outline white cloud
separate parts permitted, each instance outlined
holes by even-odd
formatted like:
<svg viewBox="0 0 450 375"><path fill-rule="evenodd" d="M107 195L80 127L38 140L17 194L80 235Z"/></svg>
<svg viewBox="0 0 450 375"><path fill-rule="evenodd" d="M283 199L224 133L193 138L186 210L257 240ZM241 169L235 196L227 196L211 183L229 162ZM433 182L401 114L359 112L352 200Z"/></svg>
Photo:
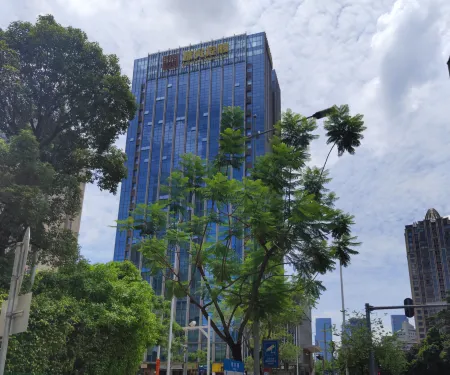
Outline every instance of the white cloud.
<svg viewBox="0 0 450 375"><path fill-rule="evenodd" d="M60 23L81 28L107 52L118 54L125 74L132 75L132 60L148 53L242 32L266 31L282 91L282 106L307 115L331 105L348 103L352 111L364 114L368 129L363 144L355 156L331 157L329 164L331 175L334 179L331 186L340 197L339 205L356 216L355 232L363 243L359 254L344 272L347 310L361 310L366 302L377 305L400 304L410 291L403 235L404 225L423 218L427 209L434 206L442 215L450 214L448 195L450 160L448 142L450 135L448 104L450 99L450 84L446 63L450 54L450 3L446 0L275 0L197 1L116 0L112 1L64 0L0 0L0 28L17 19L34 21L38 14L53 13ZM117 216L118 198L98 192L95 187L88 187L81 230L81 242L84 254L95 262L112 260L114 239L114 230L108 228ZM331 316L335 324L340 324L340 295L338 272L323 278L326 288L314 316ZM322 137L312 148L314 164L321 165L328 150Z"/></svg>

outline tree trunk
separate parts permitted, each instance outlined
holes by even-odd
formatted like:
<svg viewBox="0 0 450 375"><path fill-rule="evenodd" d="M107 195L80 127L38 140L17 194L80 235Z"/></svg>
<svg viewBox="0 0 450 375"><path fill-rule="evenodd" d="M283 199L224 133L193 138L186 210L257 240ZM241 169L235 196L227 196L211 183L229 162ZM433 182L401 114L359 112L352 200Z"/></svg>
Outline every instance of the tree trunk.
<svg viewBox="0 0 450 375"><path fill-rule="evenodd" d="M336 144L336 141L331 148L326 158L325 162L323 166L320 174L320 178L322 178L322 175L324 171L324 169L327 163L329 157L332 151Z"/></svg>
<svg viewBox="0 0 450 375"><path fill-rule="evenodd" d="M237 342L237 343L230 344L228 343L229 348L230 348L233 359L237 361L243 361L242 356L242 344L241 342Z"/></svg>

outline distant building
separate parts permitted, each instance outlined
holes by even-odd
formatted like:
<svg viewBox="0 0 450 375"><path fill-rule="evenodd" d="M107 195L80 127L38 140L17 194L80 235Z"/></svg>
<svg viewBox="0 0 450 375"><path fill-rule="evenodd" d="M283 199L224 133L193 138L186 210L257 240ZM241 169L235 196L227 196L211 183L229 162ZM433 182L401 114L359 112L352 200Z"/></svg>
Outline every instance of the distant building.
<svg viewBox="0 0 450 375"><path fill-rule="evenodd" d="M402 326L402 327L397 333L398 340L401 341L403 345L403 349L406 351L410 350L412 346L418 342L417 337L416 328L413 326L407 321L403 321Z"/></svg>
<svg viewBox="0 0 450 375"><path fill-rule="evenodd" d="M391 315L391 319L392 333L394 333L399 331L402 329L402 325L404 321L408 322L408 318L404 315Z"/></svg>
<svg viewBox="0 0 450 375"><path fill-rule="evenodd" d="M134 61L132 88L138 107L135 118L129 123L126 146L128 177L122 180L118 220L126 219L139 204L151 204L170 197L164 190L171 172L179 169L183 154L192 153L205 160L214 160L219 151L220 127L223 110L227 107L240 107L244 114L245 136L245 162L241 168L232 169L233 177L240 180L249 175L257 158L270 151L271 147L268 136L252 137L260 132L268 132L281 117L280 90L266 34L262 32L255 34L241 34L150 54ZM138 241L139 231L122 231L118 229L116 235L114 261L130 260L137 265L142 265L141 255L132 245ZM175 321L184 328L193 320L199 325L207 324L198 306L194 305L188 297L175 300ZM179 252L180 273L183 279L192 285L192 293L200 293L194 285L200 285L200 272L190 272L189 247L183 247ZM153 273L144 267L141 274L151 285L157 295L162 295L165 291L165 272ZM229 348L213 334L212 360L218 362L229 356ZM187 339L188 351L193 352L206 343L198 332L189 332ZM157 348L151 348L147 354L146 362L156 366ZM203 202L197 202L194 209L195 215L204 215ZM233 246L241 257L245 245L240 239ZM211 229L210 235L214 237L221 231L219 227Z"/></svg>
<svg viewBox="0 0 450 375"><path fill-rule="evenodd" d="M447 293L450 291L450 249L448 245L450 242L450 217L441 217L435 209L429 209L423 221L415 222L413 224L405 226L405 238L410 279L412 297L414 304L428 304L437 303L445 301ZM420 340L424 339L429 328L428 318L434 315L442 309L439 308L419 308L415 310L415 321L418 339Z"/></svg>
<svg viewBox="0 0 450 375"><path fill-rule="evenodd" d="M353 330L355 330L362 327L366 327L366 322L364 318L351 318L347 320L345 324L345 333L349 336L351 336Z"/></svg>
<svg viewBox="0 0 450 375"><path fill-rule="evenodd" d="M313 373L314 365L314 354L319 352L320 348L317 347L312 344L312 331L311 308L305 307L304 311L303 318L299 324L295 325L290 325L287 330L292 334L293 338L294 344L301 348L302 350L299 356L299 375L310 375Z"/></svg>
<svg viewBox="0 0 450 375"><path fill-rule="evenodd" d="M332 355L330 348L330 344L332 340L332 322L331 318L316 318L316 335L315 337L316 345L320 346L321 350L321 355L324 355L327 361L331 361Z"/></svg>

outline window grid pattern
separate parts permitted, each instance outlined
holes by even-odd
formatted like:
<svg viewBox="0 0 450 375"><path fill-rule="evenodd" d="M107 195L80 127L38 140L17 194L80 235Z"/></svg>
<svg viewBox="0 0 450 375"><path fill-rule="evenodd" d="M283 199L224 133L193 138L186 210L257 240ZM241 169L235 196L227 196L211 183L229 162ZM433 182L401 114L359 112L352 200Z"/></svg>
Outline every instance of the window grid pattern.
<svg viewBox="0 0 450 375"><path fill-rule="evenodd" d="M132 89L139 106L135 119L131 121L128 129L126 145L128 176L122 181L119 219L126 218L132 204L149 203L167 197L163 191L158 193L160 184L165 184L172 168L178 169L181 155L185 153L195 153L203 158L213 158L217 155L221 114L224 106L240 106L245 112L246 134L251 135L269 128L273 125L273 102L273 92L279 90L278 83L273 77L271 57L265 33L250 35L241 35L154 54L135 61ZM203 60L186 65L182 63L183 52L219 45L228 42L229 49L228 54L212 60ZM184 299L178 299L177 304L176 321L183 326L194 319L199 325L206 321L199 313L199 309ZM249 167L253 166L255 157L262 155L268 150L265 137L251 139L247 145ZM117 232L114 260L125 260L125 249L134 241L123 232ZM181 278L188 281L188 249L180 249L180 260ZM163 57L178 54L179 64L174 69L162 70ZM162 274L147 278L157 294L161 294L163 285ZM197 332L189 332L189 350L197 350L201 344ZM218 361L226 356L226 345L216 340L214 350ZM208 236L223 238L222 231L214 226L208 232ZM191 286L193 292L200 283L200 276L194 272ZM233 169L233 177L241 179L244 175L244 169ZM205 203L200 201L195 203L197 215L203 210ZM239 248L243 245L233 241L233 247ZM130 260L138 262L135 254ZM211 209L211 202L207 202L207 208ZM137 141L141 146L136 148ZM251 127L246 127L250 121Z"/></svg>

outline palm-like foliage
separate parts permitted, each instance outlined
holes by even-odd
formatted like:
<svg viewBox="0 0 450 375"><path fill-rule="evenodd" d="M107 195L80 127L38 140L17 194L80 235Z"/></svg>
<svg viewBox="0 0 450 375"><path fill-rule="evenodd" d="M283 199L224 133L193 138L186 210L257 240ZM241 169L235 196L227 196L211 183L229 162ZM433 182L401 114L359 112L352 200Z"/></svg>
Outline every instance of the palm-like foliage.
<svg viewBox="0 0 450 375"><path fill-rule="evenodd" d="M355 116L351 116L349 112L349 105L343 105L338 107L334 106L324 124L324 127L326 131L327 140L327 144L333 144L328 154L323 167L322 170L323 171L333 148L337 146L339 158L346 152L352 155L355 153L355 149L361 145L361 140L364 138L363 133L366 129L363 119L363 115L357 113Z"/></svg>
<svg viewBox="0 0 450 375"><path fill-rule="evenodd" d="M148 267L156 274L168 270L165 282L166 296L187 297L204 318L212 315L211 325L216 334L228 345L235 359L241 360L242 354L241 345L247 325L256 320L269 319L282 313L294 290L314 302L323 290L321 282L314 276L332 271L338 258L347 265L355 243L350 231L348 217L333 206L337 196L323 187L324 182L319 169L306 168L309 144L314 138L315 123L288 111L277 126L278 131L271 139L271 152L257 158L249 177L238 180L229 173L231 168L241 167L244 161L245 136L242 131L244 120L243 110L237 108L225 108L222 118L219 153L213 162L205 162L197 155L184 155L178 171L172 171L167 188L168 199L148 206L144 216L137 211L133 217L118 222L123 230L140 232L139 248ZM190 265L190 274L183 273L174 264L175 257ZM295 276L285 274L284 263L289 263L296 272ZM327 240L335 231L335 242L329 244ZM144 225L140 221L141 217L149 222Z"/></svg>

